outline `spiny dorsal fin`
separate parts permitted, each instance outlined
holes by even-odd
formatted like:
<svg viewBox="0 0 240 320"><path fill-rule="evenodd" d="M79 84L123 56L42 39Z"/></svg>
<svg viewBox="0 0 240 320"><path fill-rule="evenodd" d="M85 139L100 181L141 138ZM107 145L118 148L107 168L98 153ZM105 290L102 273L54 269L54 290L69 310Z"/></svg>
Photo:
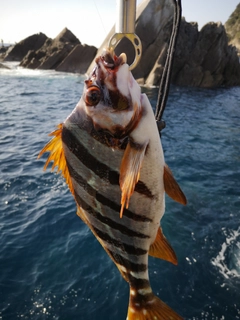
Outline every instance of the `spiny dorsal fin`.
<svg viewBox="0 0 240 320"><path fill-rule="evenodd" d="M53 137L45 146L41 151L38 156L38 160L45 152L50 152L50 154L45 164L44 169L45 170L51 161L53 161L52 170L52 172L56 166L58 168L56 173L62 172L62 174L66 181L72 194L74 194L74 192L71 179L67 165L66 160L63 149L61 136L62 138L62 132L63 124L59 124L56 130L49 134L49 136L53 136Z"/></svg>
<svg viewBox="0 0 240 320"><path fill-rule="evenodd" d="M169 243L166 238L163 234L161 227L159 227L156 238L154 242L150 247L149 251L149 255L154 257L162 259L170 262L176 265L177 265L177 258L175 253L173 249Z"/></svg>
<svg viewBox="0 0 240 320"><path fill-rule="evenodd" d="M164 182L164 186L165 190L169 197L170 197L177 202L181 203L181 204L185 205L187 204L187 200L184 194L174 177L169 167L165 164L164 167L164 176L163 174Z"/></svg>
<svg viewBox="0 0 240 320"><path fill-rule="evenodd" d="M125 207L128 208L130 198L134 192L135 186L138 181L140 176L140 172L146 149L148 142L141 144L136 144L132 141L129 141L123 156L120 169L120 177L119 181L121 190L122 191L121 204L120 218L122 217L123 211Z"/></svg>

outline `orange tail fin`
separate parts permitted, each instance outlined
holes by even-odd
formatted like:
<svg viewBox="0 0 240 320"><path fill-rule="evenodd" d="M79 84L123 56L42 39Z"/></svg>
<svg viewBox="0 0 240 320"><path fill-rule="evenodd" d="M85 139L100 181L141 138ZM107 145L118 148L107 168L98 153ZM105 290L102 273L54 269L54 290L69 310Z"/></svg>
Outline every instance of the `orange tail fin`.
<svg viewBox="0 0 240 320"><path fill-rule="evenodd" d="M130 289L130 299L128 311L127 320L183 320L183 318L174 311L162 301L152 293L149 293L144 295L138 294L136 290Z"/></svg>

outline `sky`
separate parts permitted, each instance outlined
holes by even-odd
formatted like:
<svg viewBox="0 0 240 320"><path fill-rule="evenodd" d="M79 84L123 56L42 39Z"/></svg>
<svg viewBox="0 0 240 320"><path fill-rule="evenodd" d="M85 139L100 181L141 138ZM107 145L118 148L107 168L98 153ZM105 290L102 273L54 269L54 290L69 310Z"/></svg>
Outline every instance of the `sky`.
<svg viewBox="0 0 240 320"><path fill-rule="evenodd" d="M114 24L116 19L116 0L10 0L6 1L2 0L0 8L0 41L2 40L6 43L16 43L33 34L41 32L46 34L49 38L54 38L66 27L71 30L82 43L99 47ZM182 14L188 22L194 21L198 22L199 29L206 23L210 21L225 23L240 1L238 0L182 0ZM139 3L143 0L136 0Z"/></svg>

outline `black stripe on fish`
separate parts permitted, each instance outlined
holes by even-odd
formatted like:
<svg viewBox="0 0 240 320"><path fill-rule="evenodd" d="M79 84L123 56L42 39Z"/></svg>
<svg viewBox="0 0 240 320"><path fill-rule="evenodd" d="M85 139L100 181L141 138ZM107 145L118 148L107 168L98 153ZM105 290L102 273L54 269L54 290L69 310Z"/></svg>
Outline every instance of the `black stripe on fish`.
<svg viewBox="0 0 240 320"><path fill-rule="evenodd" d="M127 277L131 276L132 277L130 274L130 272L140 273L141 272L145 272L147 269L147 265L143 263L137 264L139 263L133 263L133 262L128 260L117 253L113 252L114 251L107 249L109 250L107 250L112 257L115 263L126 268L127 272ZM142 279L138 279L134 277L134 279L141 281L146 281L148 280ZM126 275L126 272L125 273Z"/></svg>
<svg viewBox="0 0 240 320"><path fill-rule="evenodd" d="M99 202L103 205L108 207L113 210L119 213L121 209L121 206L117 204L108 198L107 198L101 194L84 180L76 171L70 164L67 160L67 164L71 177L91 196L92 196ZM125 216L135 221L142 222L152 222L152 219L148 218L148 217L137 214L127 209L124 209L124 216Z"/></svg>
<svg viewBox="0 0 240 320"><path fill-rule="evenodd" d="M130 255L134 255L138 256L143 255L148 253L148 251L141 248L137 248L131 245L124 243L121 242L111 237L106 233L103 232L92 225L92 228L99 238L115 247L119 248L124 252L125 252Z"/></svg>
<svg viewBox="0 0 240 320"><path fill-rule="evenodd" d="M80 130L84 130L86 132L93 138L102 144L109 147L119 150L125 150L128 142L128 137L126 136L122 138L120 137L116 137L116 135L113 136L112 133L109 132L105 130L99 130L97 131L94 126L92 118L90 117L81 109L78 112L77 120L73 116L73 122L77 124L77 125Z"/></svg>
<svg viewBox="0 0 240 320"><path fill-rule="evenodd" d="M140 233L130 229L123 225L118 223L107 217L103 216L89 205L75 192L75 197L77 202L81 208L82 208L95 218L100 222L108 226L113 229L117 230L123 234L128 236L131 237L135 237L143 239L149 238L149 236L142 233Z"/></svg>
<svg viewBox="0 0 240 320"><path fill-rule="evenodd" d="M137 278L130 274L130 273L127 275L128 279L128 280L131 285L131 287L132 287L137 290L145 289L149 288L149 280L147 279Z"/></svg>
<svg viewBox="0 0 240 320"><path fill-rule="evenodd" d="M72 153L88 168L101 178L113 185L119 185L119 173L111 169L105 164L96 159L83 145L72 133L72 132L65 127L63 127L62 134L62 139ZM149 198L153 198L151 191L147 187L142 181L138 181L135 187L135 191L148 197Z"/></svg>

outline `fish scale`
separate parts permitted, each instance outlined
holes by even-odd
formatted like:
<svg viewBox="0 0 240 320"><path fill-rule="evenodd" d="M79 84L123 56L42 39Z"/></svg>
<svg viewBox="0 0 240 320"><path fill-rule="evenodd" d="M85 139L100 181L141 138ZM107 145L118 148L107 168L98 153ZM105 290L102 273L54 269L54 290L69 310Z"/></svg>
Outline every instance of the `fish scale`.
<svg viewBox="0 0 240 320"><path fill-rule="evenodd" d="M146 95L142 94L139 86L133 77L126 62L126 56L121 54L118 58L112 51L105 50L96 60L96 66L85 83L83 95L74 110L52 135L53 139L40 151L40 156L45 152L51 152L46 165L52 160L54 166L61 170L72 193L76 202L78 216L86 223L118 268L123 277L130 284L129 306L127 320L177 319L183 319L153 294L149 281L148 266L148 254L177 264L177 258L172 248L164 236L160 227L160 221L165 211L165 189L174 200L186 204L186 198L165 163L160 138L152 109Z"/></svg>
<svg viewBox="0 0 240 320"><path fill-rule="evenodd" d="M79 206L84 209L85 215L91 228L94 233L100 240L104 248L107 249L114 262L118 265L118 268L126 270L125 277L132 287L141 289L150 288L147 269L148 263L148 250L151 243L150 237L138 231L133 232L131 228L126 227L125 216L121 220L118 215L120 207L118 208L119 199L114 203L118 210L114 212L115 216L115 220L109 219L106 225L108 214L102 205L99 211L95 209L100 206L93 203L97 201L94 192L85 187L85 190L89 197L83 197L84 192L78 192L79 184L77 181L74 188L76 200ZM81 178L90 167L96 172L95 176L92 170L92 185L95 186L94 180L98 179L98 189L100 193L104 188L105 181L110 180L112 184L119 185L119 169L123 154L123 150L115 150L107 145L103 148L97 140L98 133L90 135L86 133L93 131L86 127L85 122L85 135L75 134L82 139L76 142L77 146L81 146L78 151L73 145L71 148L75 156L79 153L78 160L84 162L80 172L77 172ZM70 127L74 133L74 123L71 122L70 116L63 126L62 139L67 146L74 144L72 139L68 142L68 131ZM130 243L135 250L135 254L132 258L129 252L129 247ZM142 230L146 229L146 223L142 222L142 226L138 224L138 230ZM91 146L86 153L83 150L83 145L86 149L87 144ZM143 247L139 247L140 239L144 238ZM72 155L65 151L67 159L71 159ZM117 197L121 194L118 186L116 193ZM116 244L116 242L121 243L121 248ZM139 250L144 251L138 256ZM99 156L103 162L99 163ZM78 127L82 123L78 121ZM136 191L134 197L138 196ZM146 208L143 209L146 215ZM149 215L144 218L149 219ZM121 242L117 241L120 237ZM73 176L70 169L70 175ZM111 211L110 218L113 215ZM145 241L148 237L148 243ZM76 120L74 115L73 121ZM92 197L89 193L93 193ZM137 245L133 245L136 241ZM144 287L142 285L144 279ZM118 171L113 171L112 168ZM86 186L87 181L84 181ZM78 169L81 167L78 165ZM136 231L136 225L134 227Z"/></svg>

